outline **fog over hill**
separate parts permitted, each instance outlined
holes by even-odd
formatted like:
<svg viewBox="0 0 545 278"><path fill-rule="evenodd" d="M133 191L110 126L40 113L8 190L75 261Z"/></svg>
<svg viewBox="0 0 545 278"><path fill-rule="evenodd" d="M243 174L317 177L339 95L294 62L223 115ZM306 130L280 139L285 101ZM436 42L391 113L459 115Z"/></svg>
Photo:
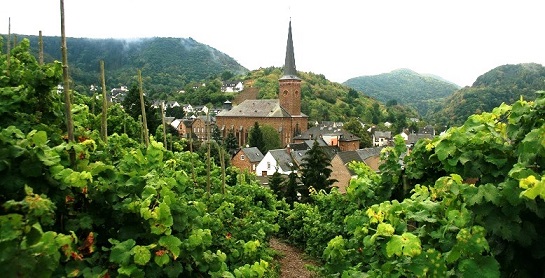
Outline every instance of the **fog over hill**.
<svg viewBox="0 0 545 278"><path fill-rule="evenodd" d="M248 70L228 55L210 46L198 42L191 38L156 38L120 39L67 38L67 44L70 74L74 81L75 88L81 91L93 84L99 84L99 61L104 60L108 87L129 86L135 82L137 69L141 69L144 80L144 86L151 93L157 92L170 93L181 90L189 82L198 81L217 76L226 71L236 74L246 73ZM61 60L60 37L43 36L45 61ZM38 54L38 36L16 35L18 40L29 38L33 54Z"/></svg>

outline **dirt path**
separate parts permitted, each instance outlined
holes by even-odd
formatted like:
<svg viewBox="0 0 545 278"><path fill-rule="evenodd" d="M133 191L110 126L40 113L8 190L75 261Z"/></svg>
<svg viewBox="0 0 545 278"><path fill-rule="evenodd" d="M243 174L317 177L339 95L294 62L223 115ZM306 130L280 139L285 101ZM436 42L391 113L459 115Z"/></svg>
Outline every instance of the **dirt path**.
<svg viewBox="0 0 545 278"><path fill-rule="evenodd" d="M300 250L281 241L273 237L270 241L270 246L281 254L281 257L279 261L281 270L280 271L280 277L285 278L309 278L318 277L315 272L309 271L306 267L306 265L311 264L315 265L315 263L310 260L304 258L304 253Z"/></svg>

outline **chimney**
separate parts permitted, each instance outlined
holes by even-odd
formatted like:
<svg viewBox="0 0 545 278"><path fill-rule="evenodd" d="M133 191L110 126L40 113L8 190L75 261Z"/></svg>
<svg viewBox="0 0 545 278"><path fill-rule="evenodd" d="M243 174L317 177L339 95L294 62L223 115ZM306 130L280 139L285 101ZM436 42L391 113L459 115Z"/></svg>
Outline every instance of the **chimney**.
<svg viewBox="0 0 545 278"><path fill-rule="evenodd" d="M226 100L223 104L223 110L224 110L228 111L232 109L232 102L228 100Z"/></svg>

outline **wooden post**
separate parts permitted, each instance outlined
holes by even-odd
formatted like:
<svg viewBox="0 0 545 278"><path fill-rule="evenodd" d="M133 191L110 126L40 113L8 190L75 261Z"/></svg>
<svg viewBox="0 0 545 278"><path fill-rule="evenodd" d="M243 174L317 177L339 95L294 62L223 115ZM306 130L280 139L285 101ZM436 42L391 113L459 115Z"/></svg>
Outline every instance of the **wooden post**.
<svg viewBox="0 0 545 278"><path fill-rule="evenodd" d="M161 105L161 114L162 118L163 132L164 146L166 150L167 148L167 143L166 128L165 113L164 102L162 102Z"/></svg>
<svg viewBox="0 0 545 278"><path fill-rule="evenodd" d="M195 164L193 160L193 149L192 132L193 128L191 125L191 128L189 130L189 146L191 158L191 168L192 178L194 185L194 190L197 186L197 183L195 169Z"/></svg>
<svg viewBox="0 0 545 278"><path fill-rule="evenodd" d="M6 72L9 77L10 74L10 56L11 46L10 48L11 42L11 19L9 16L8 21L8 29L7 46L7 67Z"/></svg>
<svg viewBox="0 0 545 278"><path fill-rule="evenodd" d="M143 91L142 79L141 70L138 70L138 74L139 88L141 107L142 113L143 134L146 148L149 146L149 137L147 123L145 108L145 105Z"/></svg>
<svg viewBox="0 0 545 278"><path fill-rule="evenodd" d="M107 139L108 135L107 130L107 101L108 103L107 96L105 80L105 74L104 61L102 60L100 61L101 75L102 97L102 105L101 126L101 132L102 138L105 143L107 143ZM94 99L93 102L94 104Z"/></svg>
<svg viewBox="0 0 545 278"><path fill-rule="evenodd" d="M73 122L71 110L71 101L68 70L67 47L66 41L64 13L64 0L60 0L61 26L61 43L62 59L63 81L64 85L65 105L65 115L67 130L67 134L69 142L75 142ZM70 153L70 161L72 166L76 165L75 164L75 152L73 149Z"/></svg>
<svg viewBox="0 0 545 278"><path fill-rule="evenodd" d="M221 188L222 194L225 194L226 177L225 160L225 149L221 146L219 144L216 144L218 152L220 158L220 162L222 173L222 186Z"/></svg>
<svg viewBox="0 0 545 278"><path fill-rule="evenodd" d="M210 127L209 113L207 111L207 118L205 124L205 126L207 134L207 190L209 196L211 193L211 180L210 182L211 176L211 156Z"/></svg>
<svg viewBox="0 0 545 278"><path fill-rule="evenodd" d="M42 32L40 29L39 34L39 65L43 65L44 61L44 57L43 42Z"/></svg>

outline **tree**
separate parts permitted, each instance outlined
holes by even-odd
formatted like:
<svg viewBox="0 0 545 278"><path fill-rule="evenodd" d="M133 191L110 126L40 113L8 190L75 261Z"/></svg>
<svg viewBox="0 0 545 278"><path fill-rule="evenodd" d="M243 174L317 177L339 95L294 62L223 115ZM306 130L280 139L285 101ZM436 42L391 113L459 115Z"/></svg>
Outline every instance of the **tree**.
<svg viewBox="0 0 545 278"><path fill-rule="evenodd" d="M280 198L284 197L283 190L284 185L283 183L284 179L280 173L278 171L278 167L276 167L276 171L274 173L269 179L269 186L272 191L276 194L277 198L278 199L282 199Z"/></svg>
<svg viewBox="0 0 545 278"><path fill-rule="evenodd" d="M234 77L234 74L232 72L228 71L224 71L221 75L221 77L222 81L226 81L229 80Z"/></svg>
<svg viewBox="0 0 545 278"><path fill-rule="evenodd" d="M378 124L380 121L381 117L381 113L379 104L376 101L372 106L371 113L372 123L374 124Z"/></svg>
<svg viewBox="0 0 545 278"><path fill-rule="evenodd" d="M228 134L227 138L225 140L225 148L231 156L235 154L239 148L239 146L237 140L237 139L232 131L231 130Z"/></svg>
<svg viewBox="0 0 545 278"><path fill-rule="evenodd" d="M331 185L337 181L329 178L332 172L330 159L324 151L319 146L317 141L315 141L311 149L305 154L301 168L302 176L302 181L306 189L312 187L317 191L323 190L329 193L331 189ZM301 192L302 198L308 196L306 192Z"/></svg>
<svg viewBox="0 0 545 278"><path fill-rule="evenodd" d="M185 113L181 107L167 107L166 110L166 115L170 117L174 117L176 119L182 119L185 117Z"/></svg>
<svg viewBox="0 0 545 278"><path fill-rule="evenodd" d="M358 93L355 89L351 88L350 87L347 95L350 100L353 100L359 97Z"/></svg>
<svg viewBox="0 0 545 278"><path fill-rule="evenodd" d="M107 125L109 126L108 131L108 136L116 133L120 135L124 133L128 135L131 139L138 139L140 135L140 126L138 122L128 115L128 113L122 108L120 104L113 104L108 109ZM99 123L96 124L98 130Z"/></svg>
<svg viewBox="0 0 545 278"><path fill-rule="evenodd" d="M387 107L395 106L399 105L398 104L397 100L393 99L391 99L387 101L386 104Z"/></svg>
<svg viewBox="0 0 545 278"><path fill-rule="evenodd" d="M361 123L358 119L354 118L351 118L348 122L343 125L343 129L355 135L360 138L359 148L364 148L373 146L372 145L372 140L370 134L363 127Z"/></svg>
<svg viewBox="0 0 545 278"><path fill-rule="evenodd" d="M253 127L250 131L249 142L251 147L256 147L262 152L260 153L265 153L266 148L264 139L263 134L260 127L258 122L255 122Z"/></svg>
<svg viewBox="0 0 545 278"><path fill-rule="evenodd" d="M292 207L294 202L298 201L298 195L297 195L299 187L297 180L297 174L296 172L292 170L292 171L288 176L288 178L284 186L285 189L286 187L286 191L284 195L285 198L287 203Z"/></svg>
<svg viewBox="0 0 545 278"><path fill-rule="evenodd" d="M218 143L219 144L223 144L223 139L221 135L221 132L217 125L213 125L212 128L211 135L212 139Z"/></svg>
<svg viewBox="0 0 545 278"><path fill-rule="evenodd" d="M140 103L140 99L139 90L137 86L133 85L126 95L122 102L123 109L136 121L138 121L142 114L142 111ZM162 124L161 118L158 109L154 109L148 99L144 95L144 103L148 129L155 131L160 124Z"/></svg>
<svg viewBox="0 0 545 278"><path fill-rule="evenodd" d="M265 154L270 150L283 148L282 144L278 131L273 127L269 125L264 125L260 128L263 134L264 146L265 144L264 151L261 153Z"/></svg>

